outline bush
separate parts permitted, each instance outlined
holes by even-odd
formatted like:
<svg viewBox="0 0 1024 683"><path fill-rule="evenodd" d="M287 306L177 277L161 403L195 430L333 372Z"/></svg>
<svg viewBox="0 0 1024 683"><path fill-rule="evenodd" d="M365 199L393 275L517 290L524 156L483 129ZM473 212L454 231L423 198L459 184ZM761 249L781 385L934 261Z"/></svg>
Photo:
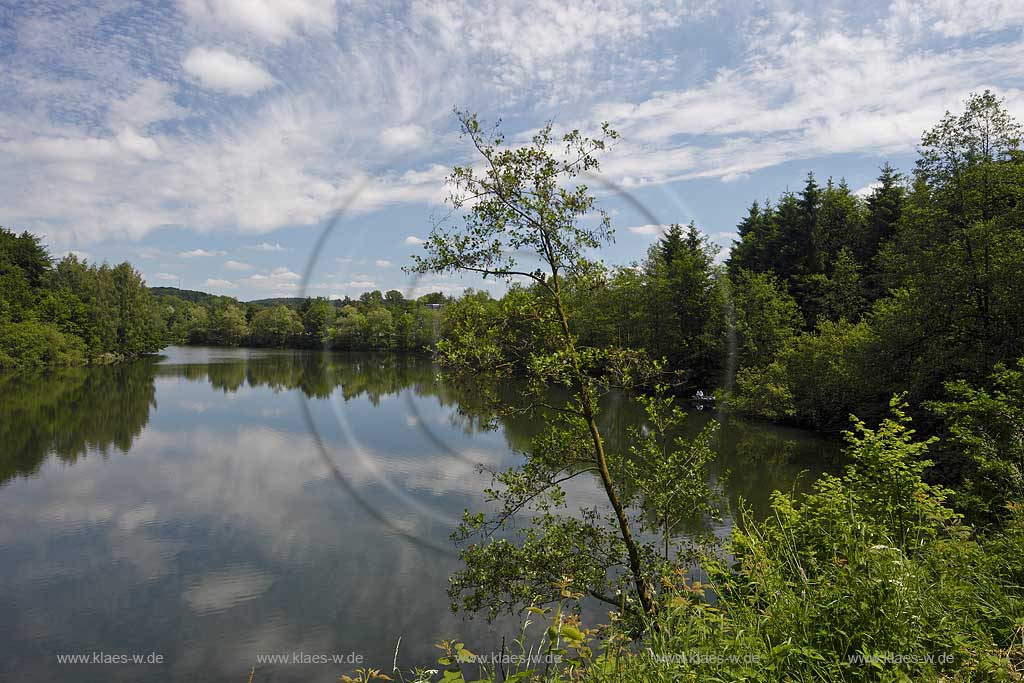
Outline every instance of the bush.
<svg viewBox="0 0 1024 683"><path fill-rule="evenodd" d="M657 618L641 652L624 646L606 670L592 669L584 680L685 681L1021 681L1024 621L1024 510L1012 506L1013 520L999 536L972 538L946 503L950 491L924 483L920 477L930 462L924 458L932 441L917 441L900 398L891 402L892 414L874 431L855 419L853 432L847 433L851 463L842 477L824 476L809 495L799 496L775 493L772 514L765 522L753 522L747 514L726 547L733 563L714 556L703 561L711 581L708 587L680 579L677 598Z"/></svg>
<svg viewBox="0 0 1024 683"><path fill-rule="evenodd" d="M0 324L0 367L20 367L50 365L72 365L81 364L86 361L86 351L84 342L76 336L64 333L54 324L30 321Z"/></svg>
<svg viewBox="0 0 1024 683"><path fill-rule="evenodd" d="M852 412L874 419L875 406L879 405L877 384L872 367L872 352L875 336L867 322L856 323L823 321L816 330L791 339L771 363L763 367L742 369L737 375L736 395L730 398L730 404L739 410L770 419L791 418L819 429L838 429Z"/></svg>

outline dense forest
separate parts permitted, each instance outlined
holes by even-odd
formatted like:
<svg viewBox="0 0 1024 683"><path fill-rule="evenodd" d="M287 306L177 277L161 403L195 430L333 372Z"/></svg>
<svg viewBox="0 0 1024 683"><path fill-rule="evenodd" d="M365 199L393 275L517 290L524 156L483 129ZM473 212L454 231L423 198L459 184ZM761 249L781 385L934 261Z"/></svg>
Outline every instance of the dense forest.
<svg viewBox="0 0 1024 683"><path fill-rule="evenodd" d="M972 95L962 115L948 114L921 139L919 163L907 177L884 165L877 183L863 199L839 181L807 177L800 191L751 207L723 268L696 226L672 226L640 263L611 270L587 256L611 239L610 220L577 178L594 168L618 134L606 124L593 139L574 130L556 139L550 125L515 147L471 114L460 114L462 129L483 163L452 170L452 206L466 212L462 225L436 225L415 265L419 273L459 272L530 281L497 301L478 294L449 303L437 352L451 373L486 384L503 375L525 374L530 403L544 415L544 429L523 452L522 463L494 473L487 509L466 512L456 535L464 566L449 581L453 606L494 615L523 609L547 627L546 651L564 654L561 670L543 680L634 681L1016 681L1024 679L1024 360L1024 304L1024 160L1018 127L993 95ZM844 433L844 471L820 475L808 493L774 491L768 516L757 520L743 503L729 508L738 521L727 538L678 538L670 532L689 519L716 519L723 502L709 471L717 424L713 419L697 435L679 434L684 410L672 395L691 386L713 386L732 409ZM623 448L603 439L603 399L631 390L646 413ZM592 599L611 607L607 628L586 628L573 604ZM592 478L603 504L573 503L566 483L580 475ZM440 662L448 680L470 680L459 668L461 643L448 643ZM541 265L528 271L516 259L524 251ZM492 669L479 678L504 681L509 673ZM522 410L497 398L496 410ZM552 402L552 389L568 397Z"/></svg>
<svg viewBox="0 0 1024 683"><path fill-rule="evenodd" d="M365 292L359 299L330 301L324 298L289 301L289 306L274 300L244 304L232 298L170 288L147 288L140 274L127 262L116 266L89 264L70 254L56 263L37 236L0 228L0 368L113 362L157 351L169 344L239 345L352 350L422 350L430 347L439 334L441 294L431 293L410 302L398 290Z"/></svg>
<svg viewBox="0 0 1024 683"><path fill-rule="evenodd" d="M1024 170L1024 155L1019 148L1019 129L993 95L973 97L962 116L948 115L922 139L917 167L907 176L886 165L865 197L857 196L843 180L828 179L823 185L810 173L799 192L784 192L776 201L755 202L737 228L739 235L723 266L716 265L717 248L694 226L672 225L640 264L586 273L568 281L567 301L575 331L584 346L640 348L677 370L691 388L718 389L735 409L828 430L844 427L851 413L874 419L887 412L889 395L906 390L915 405L943 397L949 380L985 381L1000 363L1012 365L1024 354ZM475 307L506 328L519 300L540 290L536 285L528 290L514 290L501 301L488 301L485 294L465 297L446 308L447 331ZM530 346L524 342L535 331L525 326L503 337L511 355Z"/></svg>
<svg viewBox="0 0 1024 683"><path fill-rule="evenodd" d="M0 227L0 366L73 365L89 362L110 362L157 351L165 345L163 325L153 297L138 272L125 262L116 266L87 264L70 254L55 264L38 237L25 232L19 235Z"/></svg>
<svg viewBox="0 0 1024 683"><path fill-rule="evenodd" d="M446 297L437 293L427 294L415 300L408 300L398 290L366 292L357 299L328 300L324 297L243 303L229 297L208 296L201 300L188 300L166 287L157 297L167 342L173 344L193 344L348 350L382 350L417 351L430 348L438 335L441 316L439 309Z"/></svg>

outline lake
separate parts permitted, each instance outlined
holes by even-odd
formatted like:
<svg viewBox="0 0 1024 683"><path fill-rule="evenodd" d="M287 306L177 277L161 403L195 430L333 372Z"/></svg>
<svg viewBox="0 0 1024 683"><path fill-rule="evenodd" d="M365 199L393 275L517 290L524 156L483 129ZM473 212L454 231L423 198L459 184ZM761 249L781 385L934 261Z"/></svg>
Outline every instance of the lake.
<svg viewBox="0 0 1024 683"><path fill-rule="evenodd" d="M481 618L470 621L448 609L447 578L459 565L449 535L463 509L486 510L481 491L490 481L475 465L500 467L516 463L538 427L536 419L507 420L486 430L470 391L446 383L428 357L173 347L158 357L116 366L0 374L0 633L0 681L246 681L254 665L257 681L334 681L357 663L257 663L264 655L337 655L389 670L400 637L399 664L431 664L439 654L432 644L455 636L486 652L494 651L509 623L489 628ZM741 497L763 515L773 489L805 488L824 468L834 467L839 445L811 433L729 418L718 433L713 477L730 470L726 491L733 510ZM605 406L604 429L610 444L621 443L638 410L621 397ZM161 662L60 664L58 655L142 655ZM596 482L578 479L577 500L600 500ZM713 414L692 409L685 428L696 432ZM725 536L732 521L728 518L714 532Z"/></svg>

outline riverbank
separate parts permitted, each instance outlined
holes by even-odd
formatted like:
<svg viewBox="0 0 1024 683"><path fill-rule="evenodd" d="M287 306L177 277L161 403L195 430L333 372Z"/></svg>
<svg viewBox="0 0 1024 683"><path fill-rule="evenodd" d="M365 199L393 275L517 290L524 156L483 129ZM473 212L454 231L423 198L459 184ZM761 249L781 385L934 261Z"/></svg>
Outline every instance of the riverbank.
<svg viewBox="0 0 1024 683"><path fill-rule="evenodd" d="M526 615L543 635L531 643L517 641L511 651L518 656L496 665L491 654L465 653L462 644L440 643L444 656L418 670L389 672L397 681L540 680L547 683L651 681L747 681L756 683L840 681L1021 681L1024 677L1024 507L1014 501L998 530L965 525L949 505L951 491L922 482L930 440L916 439L902 403L894 400L890 415L877 430L856 422L847 440L850 463L841 477L823 476L808 494L773 493L772 513L760 520L747 516L733 529L721 553L702 553L699 562L708 579L696 583L681 573L662 577L662 607L650 618L639 641L622 628L615 613L608 625L590 628L563 606L543 610L532 607ZM364 671L341 680L376 680ZM562 594L571 601L580 594L569 585ZM554 656L557 664L536 664Z"/></svg>

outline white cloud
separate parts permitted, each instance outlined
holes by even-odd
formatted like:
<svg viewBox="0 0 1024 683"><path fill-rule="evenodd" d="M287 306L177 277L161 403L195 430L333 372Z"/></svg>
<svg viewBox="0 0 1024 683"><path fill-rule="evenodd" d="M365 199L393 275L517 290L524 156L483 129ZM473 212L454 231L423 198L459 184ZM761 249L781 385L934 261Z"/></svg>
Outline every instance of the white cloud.
<svg viewBox="0 0 1024 683"><path fill-rule="evenodd" d="M276 267L271 273L272 276L290 280L296 280L301 279L301 276L285 267Z"/></svg>
<svg viewBox="0 0 1024 683"><path fill-rule="evenodd" d="M745 64L719 69L711 79L687 89L665 90L639 102L608 102L596 108L594 120L611 120L625 139L608 157L601 170L628 186L702 177L736 180L751 172L787 161L845 153L893 154L913 152L922 132L934 124L943 111L958 109L969 92L1000 82L1019 82L1024 76L1024 42L932 51L906 45L899 38L870 30L846 33L831 25L817 32L798 23L796 28L777 16L762 33L749 38L753 47ZM1021 91L1006 89L1011 111L1024 103Z"/></svg>
<svg viewBox="0 0 1024 683"><path fill-rule="evenodd" d="M608 78L608 61L600 58L614 54L623 77L637 76L650 67L645 57L628 58L633 52L642 52L647 39L664 30L713 13L714 2L684 2L680 0L655 0L643 3L625 3L618 0L539 0L510 3L479 3L468 0L415 0L412 6L412 16L437 37L447 50L475 57L475 85L485 78L510 97L525 95L525 85L537 81L557 85L558 94L545 92L550 99L619 87L619 79ZM672 60L657 63L663 69L670 67Z"/></svg>
<svg viewBox="0 0 1024 683"><path fill-rule="evenodd" d="M323 33L333 32L337 24L336 11L334 0L179 0L179 4L190 19L207 27L218 27L227 26L244 30L272 43L276 44L293 37L301 30Z"/></svg>
<svg viewBox="0 0 1024 683"><path fill-rule="evenodd" d="M171 254L160 249L147 247L140 247L138 248L133 248L132 252L137 258L150 260L168 256Z"/></svg>
<svg viewBox="0 0 1024 683"><path fill-rule="evenodd" d="M1006 95L1011 113L1024 112L1024 43L1019 38L1018 3L988 0L962 10L953 0L927 1L921 16L937 17L936 31L923 24L924 43L889 27L911 14L903 2L870 13L830 7L818 12L765 15L762 3L737 27L722 28L723 21L696 24L712 4L662 0L641 5L612 0L526 0L490 8L464 0L409 0L378 14L359 2L338 13L329 0L178 0L190 24L182 35L155 21L130 39L110 40L110 9L66 2L56 19L27 25L0 61L11 95L0 104L0 192L6 222L43 233L54 246L88 245L100 240L141 239L161 226L262 236L280 228L318 225L343 206L351 214L411 203L435 205L444 198L446 170L469 156L451 129L450 106L465 102L490 117L505 113L510 141L550 115L585 130L607 118L624 136L603 162L603 173L627 187L705 177L734 181L771 165L840 153L880 155L912 153L921 133L947 109L960 109L964 94L989 86ZM261 92L249 101L190 90L181 59L220 53L255 79L217 78L217 61L193 59L190 64L223 89ZM711 50L687 42L685 32L703 28L731 33ZM382 140L412 143L418 134L409 121L426 131L413 159L384 147ZM952 27L973 18L987 27L1005 27L981 38ZM165 19L173 27L182 15L172 7Z"/></svg>
<svg viewBox="0 0 1024 683"><path fill-rule="evenodd" d="M227 289L236 289L238 285L228 280L214 278L210 278L205 281L204 285L208 287Z"/></svg>
<svg viewBox="0 0 1024 683"><path fill-rule="evenodd" d="M425 131L422 126L414 124L408 124L383 129L378 135L378 139L385 148L392 150L398 150L418 147L423 143L425 136Z"/></svg>
<svg viewBox="0 0 1024 683"><path fill-rule="evenodd" d="M161 149L157 143L151 138L144 137L129 127L122 130L118 135L116 139L123 149L129 152L145 159L158 159L161 155Z"/></svg>
<svg viewBox="0 0 1024 683"><path fill-rule="evenodd" d="M977 0L970 2L954 0L896 0L889 7L888 27L895 35L919 37L930 32L949 38L971 35L975 36L1009 29L1024 24L1024 4L1017 0Z"/></svg>
<svg viewBox="0 0 1024 683"><path fill-rule="evenodd" d="M113 128L129 126L144 127L155 122L182 118L188 114L188 110L178 105L174 100L174 87L166 82L145 77L131 95L111 102L108 116Z"/></svg>
<svg viewBox="0 0 1024 683"><path fill-rule="evenodd" d="M178 280L179 276L171 273L157 272L154 279L165 282L173 282Z"/></svg>
<svg viewBox="0 0 1024 683"><path fill-rule="evenodd" d="M403 244L408 245L421 245L425 243L425 240L420 238L416 236L411 235L407 236L403 242Z"/></svg>
<svg viewBox="0 0 1024 683"><path fill-rule="evenodd" d="M274 78L262 68L250 61L219 49L212 49L199 47L189 52L182 64L185 71L197 79L205 88L231 94L248 96L271 87L275 82Z"/></svg>
<svg viewBox="0 0 1024 683"><path fill-rule="evenodd" d="M226 254L226 252L217 250L207 250L200 248L180 252L176 255L181 258L189 258L206 257L221 256Z"/></svg>
<svg viewBox="0 0 1024 683"><path fill-rule="evenodd" d="M391 261L384 259L379 259L375 261L376 267L381 268L388 268L393 265Z"/></svg>
<svg viewBox="0 0 1024 683"><path fill-rule="evenodd" d="M160 156L160 148L153 139L142 136L130 128L124 128L115 138L39 136L23 141L14 141L0 142L0 149L12 156L43 161L98 163L102 162L132 162L139 158L154 159Z"/></svg>
<svg viewBox="0 0 1024 683"><path fill-rule="evenodd" d="M262 242L257 244L244 246L245 249L257 251L280 252L287 251L287 249L279 243L274 243Z"/></svg>
<svg viewBox="0 0 1024 683"><path fill-rule="evenodd" d="M865 186L855 190L853 194L865 199L877 188L881 185L880 181L875 181Z"/></svg>
<svg viewBox="0 0 1024 683"><path fill-rule="evenodd" d="M264 274L256 273L240 281L249 287L262 291L278 295L290 295L296 293L299 288L297 281L302 279L300 275L283 266Z"/></svg>
<svg viewBox="0 0 1024 683"><path fill-rule="evenodd" d="M120 26L109 8L67 4L59 25L40 26L32 35L33 45L48 45L45 53L19 42L0 61L15 94L0 106L0 186L8 220L69 244L112 239L139 239L165 224L194 230L263 234L284 227L315 225L344 205L351 214L407 203L437 204L444 199L444 178L454 149L465 152L453 134L431 143L432 162L415 168L379 140L410 144L419 132L451 128L451 106L471 91L482 106L511 107L514 100L542 102L594 94L594 73L609 81L598 59L613 59L622 78L648 49L636 35L652 35L690 15L678 10L680 0L658 0L656 7L633 10L614 0L572 0L566 8L550 0L535 0L502 10L502 26L487 26L487 12L462 0L435 5L415 1L378 14L359 2L339 13L332 0L180 0L154 22L138 26L141 35L118 41L95 26ZM558 48L553 30L529 27L535 16L549 16L562 28L570 28L575 51ZM215 93L185 93L189 79L221 92L261 92L255 103L217 97ZM534 78L522 66L535 47L545 63ZM573 72L569 87L551 88L552 74ZM482 35L466 45L453 22ZM128 128L152 144L124 135L129 151L114 136ZM89 78L52 78L56 66ZM183 13L190 23L183 35L174 29ZM665 21L642 23L661 12L673 15ZM543 93L525 87L540 82ZM267 89L275 80L288 87ZM43 145L26 145L38 137Z"/></svg>
<svg viewBox="0 0 1024 683"><path fill-rule="evenodd" d="M647 236L660 235L664 233L668 226L657 224L644 224L646 225L633 226L625 228L627 231L634 234Z"/></svg>
<svg viewBox="0 0 1024 683"><path fill-rule="evenodd" d="M234 260L229 260L224 263L224 266L226 269L238 271L245 271L250 270L254 267L247 263L241 262Z"/></svg>

